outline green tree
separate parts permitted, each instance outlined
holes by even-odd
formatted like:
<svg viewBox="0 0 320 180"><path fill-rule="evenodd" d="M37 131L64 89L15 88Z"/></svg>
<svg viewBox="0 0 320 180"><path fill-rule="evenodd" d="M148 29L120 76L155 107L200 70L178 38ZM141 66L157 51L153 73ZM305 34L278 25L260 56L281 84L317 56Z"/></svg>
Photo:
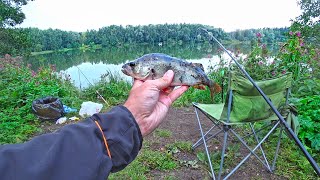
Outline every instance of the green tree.
<svg viewBox="0 0 320 180"><path fill-rule="evenodd" d="M21 10L21 6L26 5L29 0L1 0L0 3L0 40L1 38L0 47L0 56L6 54L10 54L19 55L24 53L28 51L29 43L28 41L30 39L26 36L25 31L17 29L11 29L16 25L22 23L25 18L24 14Z"/></svg>
<svg viewBox="0 0 320 180"><path fill-rule="evenodd" d="M309 26L315 25L320 23L320 1L318 0L301 0L297 3L299 4L302 11L302 13L296 20L306 25L311 25Z"/></svg>
<svg viewBox="0 0 320 180"><path fill-rule="evenodd" d="M319 35L320 29L320 1L318 0L299 0L298 3L300 6L301 11L302 9L302 14L296 18L294 22L290 28L294 31L301 31L303 35L309 41L314 43L314 44L319 46L320 34Z"/></svg>
<svg viewBox="0 0 320 180"><path fill-rule="evenodd" d="M20 55L23 54L31 52L29 51L30 43L29 38L25 31L21 29L8 29L0 28L0 56L6 54Z"/></svg>
<svg viewBox="0 0 320 180"><path fill-rule="evenodd" d="M0 27L3 28L10 26L14 26L18 24L21 24L25 18L25 16L23 12L21 10L21 6L26 5L29 0L1 0L0 3Z"/></svg>

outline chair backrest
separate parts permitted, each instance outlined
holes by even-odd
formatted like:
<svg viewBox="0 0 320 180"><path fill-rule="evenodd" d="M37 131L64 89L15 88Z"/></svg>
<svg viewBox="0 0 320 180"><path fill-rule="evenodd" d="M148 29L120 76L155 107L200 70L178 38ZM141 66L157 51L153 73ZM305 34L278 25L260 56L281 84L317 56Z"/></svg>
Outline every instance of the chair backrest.
<svg viewBox="0 0 320 180"><path fill-rule="evenodd" d="M262 120L267 119L275 114L270 107L260 94L248 79L238 73L230 72L230 79L229 88L228 92L232 91L232 101L230 119L229 123L242 123ZM269 98L275 107L278 109L285 104L286 94L292 83L292 76L291 72L277 78L260 81L255 82ZM220 119L226 121L227 119L227 115L228 97L227 99Z"/></svg>

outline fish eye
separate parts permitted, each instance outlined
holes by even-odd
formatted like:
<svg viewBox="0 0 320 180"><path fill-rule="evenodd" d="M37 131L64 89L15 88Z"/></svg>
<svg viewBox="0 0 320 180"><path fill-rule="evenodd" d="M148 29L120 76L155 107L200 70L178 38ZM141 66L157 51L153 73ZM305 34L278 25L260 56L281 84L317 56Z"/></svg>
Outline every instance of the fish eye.
<svg viewBox="0 0 320 180"><path fill-rule="evenodd" d="M129 65L129 66L133 67L131 66L135 66L135 63L134 62L130 62Z"/></svg>

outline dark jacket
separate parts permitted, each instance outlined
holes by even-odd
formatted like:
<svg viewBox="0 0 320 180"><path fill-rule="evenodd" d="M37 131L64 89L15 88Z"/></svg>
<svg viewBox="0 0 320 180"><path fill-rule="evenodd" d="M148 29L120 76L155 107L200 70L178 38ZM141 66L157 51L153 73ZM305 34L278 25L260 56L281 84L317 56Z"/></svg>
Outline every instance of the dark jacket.
<svg viewBox="0 0 320 180"><path fill-rule="evenodd" d="M0 180L14 179L47 180L51 179L60 180L98 180L106 179L110 172L115 172L121 170L129 164L137 155L142 145L142 138L140 130L132 114L123 106L117 106L108 112L96 114L82 122L65 126L56 132L42 135L34 138L26 143L5 145L0 146ZM111 159L109 158L102 138L102 134L98 127L94 122L94 119L98 121L106 137L111 153Z"/></svg>

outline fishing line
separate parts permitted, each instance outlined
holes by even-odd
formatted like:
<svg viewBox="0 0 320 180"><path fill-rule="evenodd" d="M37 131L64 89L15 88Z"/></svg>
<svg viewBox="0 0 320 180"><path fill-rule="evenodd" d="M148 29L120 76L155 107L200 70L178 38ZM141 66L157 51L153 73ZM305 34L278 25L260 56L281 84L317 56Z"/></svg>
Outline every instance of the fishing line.
<svg viewBox="0 0 320 180"><path fill-rule="evenodd" d="M104 98L98 91L97 89L96 91L95 91L102 100L109 106L110 106L106 100ZM80 69L77 65L76 67L78 68L79 72L81 72L81 73L85 78L92 87L93 85L88 79L85 75ZM80 80L80 75L79 78Z"/></svg>
<svg viewBox="0 0 320 180"><path fill-rule="evenodd" d="M284 118L282 116L274 106L267 96L265 94L260 88L254 81L248 73L244 70L240 64L222 44L213 36L211 32L209 32L205 29L203 28L199 28L202 30L206 32L211 38L211 39L215 40L222 49L228 54L238 67L241 71L249 80L262 96L274 112L279 119L280 121L285 127L293 138L295 142L303 153L316 172L319 177L320 175L320 171L318 165L312 157L305 148L301 142L293 131L286 122Z"/></svg>
<svg viewBox="0 0 320 180"><path fill-rule="evenodd" d="M80 69L78 67L78 72L79 80L80 90L82 90L82 88L80 76Z"/></svg>

